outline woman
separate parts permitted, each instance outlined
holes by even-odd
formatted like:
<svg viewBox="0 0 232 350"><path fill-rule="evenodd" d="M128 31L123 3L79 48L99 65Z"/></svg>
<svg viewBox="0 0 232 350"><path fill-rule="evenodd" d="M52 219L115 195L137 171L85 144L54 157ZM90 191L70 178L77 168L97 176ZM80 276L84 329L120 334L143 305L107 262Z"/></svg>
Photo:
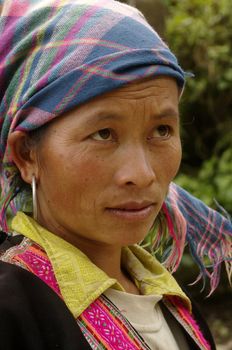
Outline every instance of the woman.
<svg viewBox="0 0 232 350"><path fill-rule="evenodd" d="M137 10L114 1L16 1L3 3L1 25L1 110L2 202L1 222L3 231L7 232L8 238L2 233L3 240L0 270L1 284L0 293L1 345L5 350L19 347L31 349L215 349L214 343L205 323L170 273L151 255L136 244L144 239L151 229L155 230L157 243L164 238L163 226L167 227L175 242L165 264L174 269L178 266L186 236L194 220L196 200L174 185L170 186L169 194L166 198L170 183L178 170L181 156L178 103L186 77L172 53ZM224 227L217 230L222 238L218 244L211 228L206 250L214 265L220 265L223 253L228 254L228 245L231 226L227 220L204 206ZM202 239L190 235L189 243L203 247ZM201 214L195 220L202 228L205 215ZM214 270L212 289L216 286L218 273ZM216 247L210 256L212 241ZM186 198L191 200L191 205L186 204ZM221 252L216 258L215 252ZM12 213L16 214L12 221Z"/></svg>

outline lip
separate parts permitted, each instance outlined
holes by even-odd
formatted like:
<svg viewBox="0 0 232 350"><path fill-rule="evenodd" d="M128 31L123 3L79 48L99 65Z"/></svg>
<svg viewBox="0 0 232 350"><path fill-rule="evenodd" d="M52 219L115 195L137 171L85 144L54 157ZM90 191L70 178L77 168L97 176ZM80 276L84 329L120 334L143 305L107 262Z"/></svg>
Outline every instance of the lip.
<svg viewBox="0 0 232 350"><path fill-rule="evenodd" d="M106 208L106 211L112 215L118 218L130 221L135 221L144 220L150 217L154 212L155 203L153 202L143 201L145 202L128 202L117 205L113 207Z"/></svg>

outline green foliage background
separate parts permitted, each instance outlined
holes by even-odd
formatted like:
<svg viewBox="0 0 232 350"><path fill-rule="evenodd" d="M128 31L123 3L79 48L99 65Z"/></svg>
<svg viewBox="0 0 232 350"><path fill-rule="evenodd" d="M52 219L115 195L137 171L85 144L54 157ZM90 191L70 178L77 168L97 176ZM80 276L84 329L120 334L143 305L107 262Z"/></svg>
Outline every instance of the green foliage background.
<svg viewBox="0 0 232 350"><path fill-rule="evenodd" d="M232 214L232 23L231 0L194 0L190 1L186 0L177 1L167 0L169 13L166 19L166 25L165 34L169 45L176 54L183 68L194 73L195 78L188 79L181 106L183 147L184 151L181 173L177 179L178 183L213 207L215 207L214 198Z"/></svg>

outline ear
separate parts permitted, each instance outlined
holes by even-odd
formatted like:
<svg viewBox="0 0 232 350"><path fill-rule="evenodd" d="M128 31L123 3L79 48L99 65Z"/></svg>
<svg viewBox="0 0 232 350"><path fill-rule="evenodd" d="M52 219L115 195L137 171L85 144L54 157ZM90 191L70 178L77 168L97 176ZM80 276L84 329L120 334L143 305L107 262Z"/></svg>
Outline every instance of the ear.
<svg viewBox="0 0 232 350"><path fill-rule="evenodd" d="M37 179L37 164L35 148L33 147L29 147L28 142L28 137L27 133L20 131L13 131L9 136L8 140L8 144L10 148L11 155L14 162L19 170L21 174L22 179L27 183L31 184L33 174Z"/></svg>

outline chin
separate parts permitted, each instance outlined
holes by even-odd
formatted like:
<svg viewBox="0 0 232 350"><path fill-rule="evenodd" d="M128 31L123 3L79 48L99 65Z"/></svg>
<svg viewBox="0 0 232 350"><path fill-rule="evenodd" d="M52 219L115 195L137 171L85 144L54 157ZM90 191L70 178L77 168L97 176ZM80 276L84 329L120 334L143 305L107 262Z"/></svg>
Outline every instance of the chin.
<svg viewBox="0 0 232 350"><path fill-rule="evenodd" d="M117 235L117 244L115 241L115 244L122 246L127 246L140 243L140 242L144 240L149 231L149 229L145 231L141 231L133 230L132 232L130 231L121 231L120 234Z"/></svg>

